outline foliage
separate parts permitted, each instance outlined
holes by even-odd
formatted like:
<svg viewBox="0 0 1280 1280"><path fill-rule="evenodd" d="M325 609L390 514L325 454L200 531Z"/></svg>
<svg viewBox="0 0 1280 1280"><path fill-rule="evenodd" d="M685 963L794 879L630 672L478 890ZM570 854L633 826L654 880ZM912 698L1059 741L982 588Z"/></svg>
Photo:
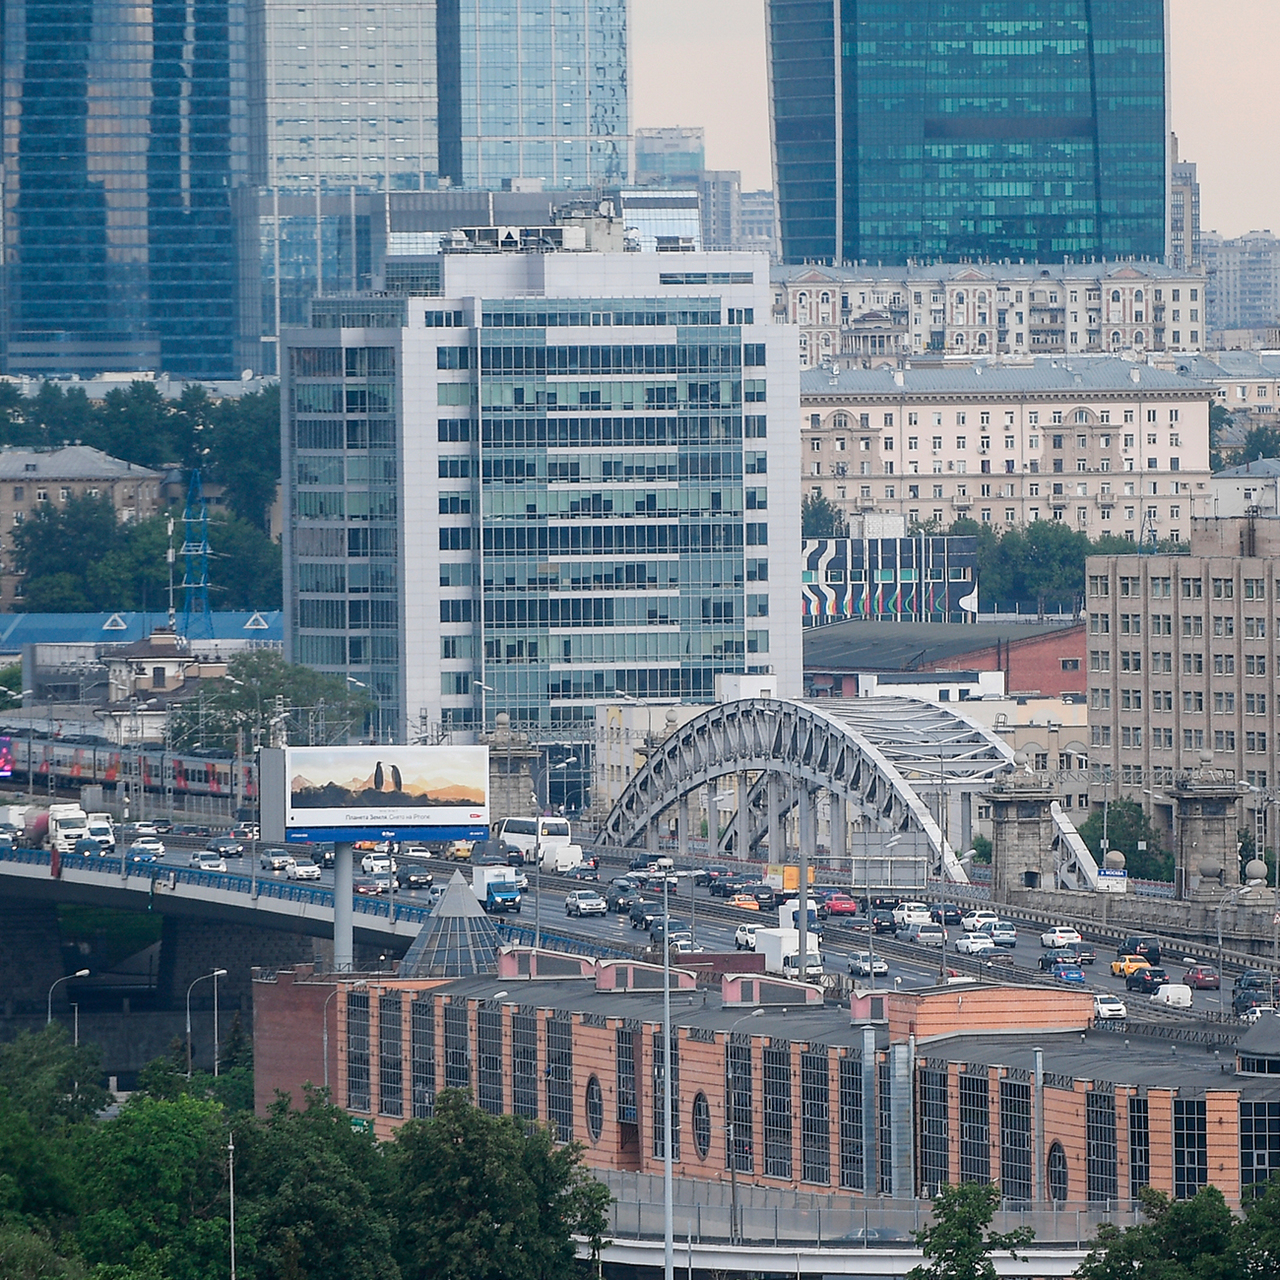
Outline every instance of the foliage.
<svg viewBox="0 0 1280 1280"><path fill-rule="evenodd" d="M243 733L242 744L245 752L270 743L273 723L277 718L277 698L285 713L281 725L289 743L321 745L344 740L349 733L358 734L371 705L365 693L338 676L322 674L307 667L289 664L275 651L260 650L238 653L229 660L227 678L210 682L212 688L200 701L184 703L171 717L171 745L176 751L200 747L235 751L237 732Z"/></svg>
<svg viewBox="0 0 1280 1280"><path fill-rule="evenodd" d="M109 1096L100 1083L100 1054L96 1045L73 1046L69 1035L60 1024L52 1023L35 1032L24 1031L12 1040L0 1045L0 1093L7 1096L15 1108L26 1115L37 1132L48 1134L91 1117L108 1102Z"/></svg>
<svg viewBox="0 0 1280 1280"><path fill-rule="evenodd" d="M1239 449L1232 454L1231 465L1242 465L1265 458L1269 459L1280 458L1280 429L1268 426L1254 426L1246 434Z"/></svg>
<svg viewBox="0 0 1280 1280"><path fill-rule="evenodd" d="M972 847L974 851L974 862L983 865L990 865L992 858L992 842L986 837L979 833L972 837Z"/></svg>
<svg viewBox="0 0 1280 1280"><path fill-rule="evenodd" d="M223 400L211 413L211 439L208 454L212 477L224 486L227 503L240 519L259 532L266 531L268 514L281 478L280 393L278 385L234 400Z"/></svg>
<svg viewBox="0 0 1280 1280"><path fill-rule="evenodd" d="M226 1138L221 1109L216 1103L184 1094L166 1102L144 1095L132 1097L112 1123L82 1127L78 1191L81 1207L77 1236L84 1257L92 1264L123 1265L137 1275L175 1280L203 1280L223 1273L229 1245L226 1169Z"/></svg>
<svg viewBox="0 0 1280 1280"><path fill-rule="evenodd" d="M25 576L21 606L30 612L76 612L138 609L158 611L167 607L169 574L166 557L169 545L180 546L184 529L179 518L171 535L166 514L129 524L120 523L109 499L75 495L60 507L45 503L12 533L14 567ZM223 517L210 520L210 602L215 608L278 609L281 598L281 547L244 520ZM184 566L180 560L176 566L178 583ZM181 608L181 592L174 597Z"/></svg>
<svg viewBox="0 0 1280 1280"><path fill-rule="evenodd" d="M87 1273L77 1256L63 1257L47 1232L18 1226L0 1226L0 1275L9 1280L84 1280Z"/></svg>
<svg viewBox="0 0 1280 1280"><path fill-rule="evenodd" d="M1100 1226L1096 1243L1076 1274L1080 1280L1119 1280L1140 1274L1158 1280L1236 1280L1246 1273L1241 1270L1233 1218L1220 1191L1212 1186L1203 1189L1191 1200L1174 1202L1162 1193L1146 1187L1139 1193L1146 1222L1120 1231L1112 1223ZM1275 1274L1262 1270L1258 1275Z"/></svg>
<svg viewBox="0 0 1280 1280"><path fill-rule="evenodd" d="M582 1166L579 1144L556 1145L548 1128L526 1125L514 1116L492 1116L473 1105L465 1093L449 1090L439 1094L433 1119L408 1122L398 1133L394 1149L400 1187L396 1252L405 1280L556 1280L572 1271L575 1233L589 1240L594 1259L603 1245L609 1194Z"/></svg>
<svg viewBox="0 0 1280 1280"><path fill-rule="evenodd" d="M1280 1179L1273 1177L1258 1196L1246 1203L1244 1220L1235 1227L1241 1276L1263 1277L1280 1275Z"/></svg>
<svg viewBox="0 0 1280 1280"><path fill-rule="evenodd" d="M0 669L0 709L6 709L19 705L22 688L22 667L21 662L15 662Z"/></svg>
<svg viewBox="0 0 1280 1280"><path fill-rule="evenodd" d="M1210 462L1211 471L1220 471L1227 465L1221 454L1221 438L1223 431L1234 425L1231 415L1224 405L1216 402L1210 405L1209 426Z"/></svg>
<svg viewBox="0 0 1280 1280"><path fill-rule="evenodd" d="M996 1233L989 1230L994 1214L1000 1203L1000 1189L992 1184L969 1183L943 1186L933 1203L934 1223L914 1234L928 1261L907 1272L907 1280L996 1280L997 1273L991 1258L992 1252L1010 1252L1017 1259L1017 1250L1031 1243L1035 1233L1026 1227L1007 1233Z"/></svg>
<svg viewBox="0 0 1280 1280"><path fill-rule="evenodd" d="M1128 876L1142 879L1172 881L1174 877L1174 859L1172 854L1162 849L1158 832L1151 825L1148 815L1137 802L1129 799L1119 799L1108 802L1106 816L1108 848L1125 854ZM1078 828L1079 834L1100 866L1102 857L1103 809L1096 807ZM1141 851L1137 847L1140 841L1146 842L1146 849Z"/></svg>
<svg viewBox="0 0 1280 1280"><path fill-rule="evenodd" d="M802 536L806 538L839 538L848 536L848 527L843 513L823 494L811 493L805 496L802 505Z"/></svg>

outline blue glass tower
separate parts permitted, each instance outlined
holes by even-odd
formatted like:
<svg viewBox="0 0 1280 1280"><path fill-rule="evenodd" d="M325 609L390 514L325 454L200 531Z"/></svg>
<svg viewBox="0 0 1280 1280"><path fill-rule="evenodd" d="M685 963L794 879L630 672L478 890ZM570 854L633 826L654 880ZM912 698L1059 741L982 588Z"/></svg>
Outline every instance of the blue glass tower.
<svg viewBox="0 0 1280 1280"><path fill-rule="evenodd" d="M910 259L1040 259L1140 256L1162 259L1166 252L1167 156L1165 0L770 0L768 20L772 128L785 260L904 262Z"/></svg>
<svg viewBox="0 0 1280 1280"><path fill-rule="evenodd" d="M244 5L238 0L157 0L143 8L115 0L8 0L3 7L2 59L4 199L4 353L7 372L84 373L105 369L160 369L198 377L235 376L236 276L230 193L245 169L244 103Z"/></svg>

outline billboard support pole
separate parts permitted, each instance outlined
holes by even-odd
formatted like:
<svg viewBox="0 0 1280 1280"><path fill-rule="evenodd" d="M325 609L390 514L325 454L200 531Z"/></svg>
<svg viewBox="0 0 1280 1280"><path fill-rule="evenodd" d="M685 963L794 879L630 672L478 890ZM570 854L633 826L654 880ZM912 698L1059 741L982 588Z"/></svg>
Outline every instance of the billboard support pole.
<svg viewBox="0 0 1280 1280"><path fill-rule="evenodd" d="M353 968L353 854L352 842L340 841L334 844L334 864L333 967L335 972L351 972Z"/></svg>

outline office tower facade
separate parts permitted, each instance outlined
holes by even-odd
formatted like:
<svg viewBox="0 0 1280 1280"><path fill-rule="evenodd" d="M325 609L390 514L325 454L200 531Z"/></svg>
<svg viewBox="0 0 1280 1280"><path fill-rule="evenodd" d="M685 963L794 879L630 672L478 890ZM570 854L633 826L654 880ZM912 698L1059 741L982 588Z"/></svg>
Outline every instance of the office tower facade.
<svg viewBox="0 0 1280 1280"><path fill-rule="evenodd" d="M976 8L965 0L944 0L925 6L906 0L769 0L767 23L774 158L784 260L900 263L919 258L1043 260L1089 257L1166 256L1167 138L1165 0L996 0Z"/></svg>
<svg viewBox="0 0 1280 1280"><path fill-rule="evenodd" d="M231 194L247 175L246 9L241 0L163 0L146 8L99 0L64 5L47 0L12 0L3 7L2 61L4 209L3 220L3 368L8 373L83 374L104 370L163 369L209 379L236 375L236 261Z"/></svg>
<svg viewBox="0 0 1280 1280"><path fill-rule="evenodd" d="M1171 138L1171 178L1169 216L1169 247L1168 264L1175 269L1183 269L1201 264L1201 200L1196 163L1180 160L1177 137L1175 133Z"/></svg>
<svg viewBox="0 0 1280 1280"><path fill-rule="evenodd" d="M514 726L544 739L590 739L597 704L620 697L713 700L717 675L775 672L783 697L800 690L798 368L794 329L769 322L768 260L756 255L535 253L445 254L440 298L319 299L311 328L286 332L284 451L292 519L285 535L289 656L367 686L380 706L380 735L391 740L472 731L505 711Z"/></svg>

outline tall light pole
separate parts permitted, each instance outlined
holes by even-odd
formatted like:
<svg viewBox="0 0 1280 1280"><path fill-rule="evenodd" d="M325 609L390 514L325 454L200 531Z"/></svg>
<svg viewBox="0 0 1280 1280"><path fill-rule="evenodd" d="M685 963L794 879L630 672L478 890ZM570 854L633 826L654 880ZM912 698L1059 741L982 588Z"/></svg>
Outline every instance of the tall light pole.
<svg viewBox="0 0 1280 1280"><path fill-rule="evenodd" d="M670 917L669 912L670 878L663 872L663 1003L664 1037L663 1090L664 1125L663 1175L664 1179L664 1280L674 1280L672 1152L672 1047L670 968Z"/></svg>
<svg viewBox="0 0 1280 1280"><path fill-rule="evenodd" d="M335 984L334 989L325 1000L322 1009L322 1050L324 1063L323 1068L323 1076L324 1086L327 1091L330 1086L329 1057L329 1037L327 1016L329 1004L343 987ZM368 986L367 980L361 979L345 984L345 988L348 992Z"/></svg>
<svg viewBox="0 0 1280 1280"><path fill-rule="evenodd" d="M748 1019L762 1016L765 1010L758 1008L739 1018L731 1025L726 1042L726 1050L728 1065L729 1091L728 1121L727 1130L730 1154L731 1196L730 1244L736 1243L738 1238L738 1198L737 1187L738 1151L736 1143L736 1072L733 1039L737 1026ZM750 1041L748 1041L748 1053L750 1053Z"/></svg>
<svg viewBox="0 0 1280 1280"><path fill-rule="evenodd" d="M215 981L215 993L217 978L228 974L226 969L219 968L198 977L189 985L186 997L186 1023L187 1079L190 1080L192 1075L192 1037L191 1014L191 994L195 985L202 981L211 979Z"/></svg>
<svg viewBox="0 0 1280 1280"><path fill-rule="evenodd" d="M53 993L58 985L75 979L89 976L90 970L85 968L58 979L49 987L47 1006L47 1025L52 1023L52 1005Z"/></svg>
<svg viewBox="0 0 1280 1280"><path fill-rule="evenodd" d="M473 687L478 688L481 692L481 726L480 731L482 736L487 730L487 694L497 692L494 688L481 681L473 679L472 683Z"/></svg>
<svg viewBox="0 0 1280 1280"><path fill-rule="evenodd" d="M229 1212L230 1246L230 1280L237 1280L235 1248L235 1195L234 1172L234 1142L233 1133L229 1132L228 1139Z"/></svg>
<svg viewBox="0 0 1280 1280"><path fill-rule="evenodd" d="M534 948L540 950L541 936L540 924L541 906L540 876L542 864L541 831L542 812L536 812L535 817L535 933ZM549 782L549 775L551 771L563 769L577 763L577 756L571 756L553 766L549 764L543 767L545 807L550 809ZM536 792L533 797L535 810L539 808L539 799Z"/></svg>

